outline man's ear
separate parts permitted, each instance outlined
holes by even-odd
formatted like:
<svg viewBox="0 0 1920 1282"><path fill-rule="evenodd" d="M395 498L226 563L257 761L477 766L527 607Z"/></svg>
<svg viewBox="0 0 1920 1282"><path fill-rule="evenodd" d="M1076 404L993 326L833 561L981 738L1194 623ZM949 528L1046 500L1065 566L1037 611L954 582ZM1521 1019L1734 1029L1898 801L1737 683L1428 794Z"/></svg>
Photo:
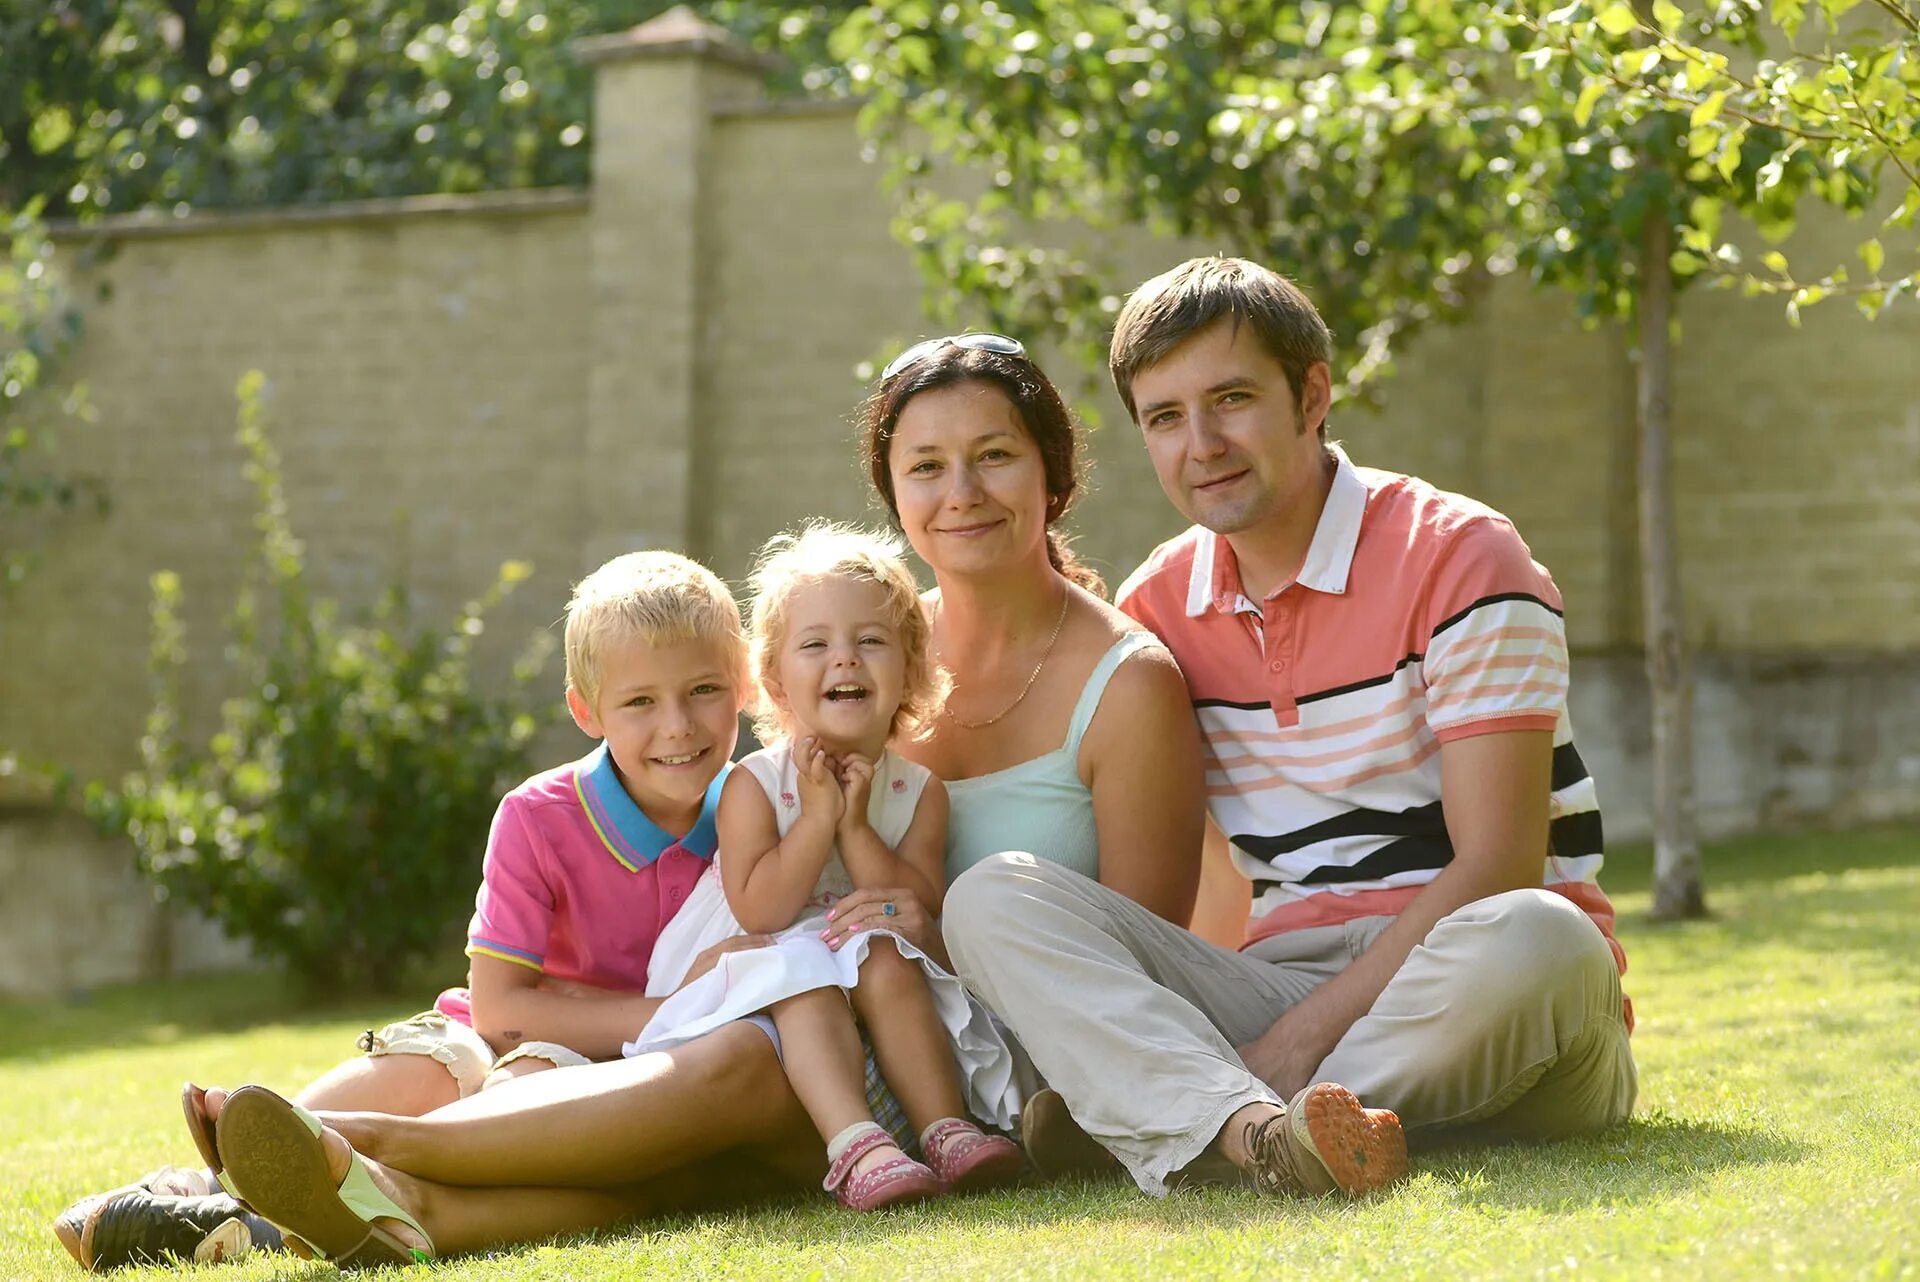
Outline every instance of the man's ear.
<svg viewBox="0 0 1920 1282"><path fill-rule="evenodd" d="M565 692L566 702L570 713L575 723L584 733L593 738L604 738L604 732L593 710L578 690L569 685Z"/></svg>
<svg viewBox="0 0 1920 1282"><path fill-rule="evenodd" d="M1301 390L1300 407L1303 434L1317 434L1323 429L1331 404L1330 366L1325 362L1315 362L1308 367L1305 373Z"/></svg>

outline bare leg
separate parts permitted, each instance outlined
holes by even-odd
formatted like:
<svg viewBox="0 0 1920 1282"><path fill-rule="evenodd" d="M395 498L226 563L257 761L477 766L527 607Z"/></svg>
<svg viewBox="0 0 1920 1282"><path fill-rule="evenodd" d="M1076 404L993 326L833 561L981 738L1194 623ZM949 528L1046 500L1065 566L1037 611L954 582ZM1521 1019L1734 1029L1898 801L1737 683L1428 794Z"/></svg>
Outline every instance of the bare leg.
<svg viewBox="0 0 1920 1282"><path fill-rule="evenodd" d="M415 1053L357 1057L335 1066L292 1098L308 1110L372 1111L417 1117L459 1099L459 1088L448 1068L430 1056Z"/></svg>
<svg viewBox="0 0 1920 1282"><path fill-rule="evenodd" d="M777 1003L769 1012L780 1034L790 1087L810 1117L823 1140L830 1140L849 1126L873 1119L865 1094L864 1055L855 1021L840 990L822 987Z"/></svg>
<svg viewBox="0 0 1920 1282"><path fill-rule="evenodd" d="M939 1119L966 1116L956 1061L919 964L903 957L889 938L874 941L861 968L859 985L849 993L853 1004L868 1028L877 1064L915 1129L923 1132Z"/></svg>
<svg viewBox="0 0 1920 1282"><path fill-rule="evenodd" d="M553 1069L558 1066L546 1060L529 1058L517 1060L503 1067L492 1070L483 1082L481 1088L483 1090L497 1087L509 1081L539 1072Z"/></svg>
<svg viewBox="0 0 1920 1282"><path fill-rule="evenodd" d="M798 1179L817 1178L825 1165L805 1115L765 1034L749 1025L738 1023L668 1051L631 1059L544 1072L507 1082L414 1120L361 1112L323 1115L361 1153L420 1178L464 1185L599 1188L628 1185L727 1150L750 1146L759 1158Z"/></svg>
<svg viewBox="0 0 1920 1282"><path fill-rule="evenodd" d="M664 1188L588 1189L521 1187L460 1188L437 1184L383 1166L362 1156L375 1183L423 1224L438 1254L454 1254L524 1242L558 1234L608 1227L640 1214L673 1204ZM346 1176L352 1155L347 1142L329 1127L321 1133L330 1171L338 1181ZM411 1246L424 1247L416 1232L399 1220L380 1218L378 1225ZM226 1091L214 1087L206 1093L208 1117L217 1118L226 1104Z"/></svg>
<svg viewBox="0 0 1920 1282"><path fill-rule="evenodd" d="M847 997L837 988L822 988L803 993L776 1004L769 1012L780 1034L789 1084L813 1121L821 1139L829 1143L855 1124L875 1122L866 1095L865 1055ZM905 1155L895 1143L878 1144L855 1161L850 1173L856 1175Z"/></svg>

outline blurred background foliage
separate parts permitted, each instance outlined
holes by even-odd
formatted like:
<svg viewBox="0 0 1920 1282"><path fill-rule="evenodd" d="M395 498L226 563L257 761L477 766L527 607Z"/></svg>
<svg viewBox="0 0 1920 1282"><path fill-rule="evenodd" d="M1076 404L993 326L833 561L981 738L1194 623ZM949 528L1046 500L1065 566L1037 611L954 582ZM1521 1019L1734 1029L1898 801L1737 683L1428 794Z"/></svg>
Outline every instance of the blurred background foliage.
<svg viewBox="0 0 1920 1282"><path fill-rule="evenodd" d="M579 36L628 28L669 8L667 0L12 0L0 9L0 208L19 208L38 195L49 218L179 206L217 208L585 183L591 74L570 55L568 43ZM851 5L841 0L783 5L752 0L712 0L701 12L762 47L788 51L790 87L831 93L843 80L823 67L826 32Z"/></svg>

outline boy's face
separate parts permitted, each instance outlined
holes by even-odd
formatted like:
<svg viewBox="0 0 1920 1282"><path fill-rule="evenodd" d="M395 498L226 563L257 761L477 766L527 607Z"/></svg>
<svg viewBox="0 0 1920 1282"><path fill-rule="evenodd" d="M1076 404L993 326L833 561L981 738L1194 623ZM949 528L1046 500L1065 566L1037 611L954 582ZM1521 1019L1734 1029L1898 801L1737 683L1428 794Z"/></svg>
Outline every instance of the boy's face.
<svg viewBox="0 0 1920 1282"><path fill-rule="evenodd" d="M714 642L695 639L657 647L637 638L609 644L600 657L599 690L591 707L576 689L567 690L567 703L577 724L588 735L605 739L627 793L657 825L677 833L684 832L697 818L707 789L735 748L743 690L729 649Z"/></svg>

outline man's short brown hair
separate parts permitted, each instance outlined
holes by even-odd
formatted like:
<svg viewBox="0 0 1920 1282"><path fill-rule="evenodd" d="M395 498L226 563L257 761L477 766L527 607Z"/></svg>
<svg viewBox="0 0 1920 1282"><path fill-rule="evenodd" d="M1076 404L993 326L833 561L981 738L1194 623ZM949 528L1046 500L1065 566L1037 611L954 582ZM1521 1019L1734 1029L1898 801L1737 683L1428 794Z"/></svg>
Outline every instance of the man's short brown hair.
<svg viewBox="0 0 1920 1282"><path fill-rule="evenodd" d="M1210 256L1191 259L1146 282L1133 292L1119 315L1111 345L1109 367L1115 386L1130 415L1139 419L1131 385L1141 371L1161 361L1179 344L1222 318L1249 324L1262 347L1282 365L1297 404L1301 399L1307 370L1315 363L1330 363L1332 343L1328 328L1307 296L1288 279L1258 264L1239 258Z"/></svg>

